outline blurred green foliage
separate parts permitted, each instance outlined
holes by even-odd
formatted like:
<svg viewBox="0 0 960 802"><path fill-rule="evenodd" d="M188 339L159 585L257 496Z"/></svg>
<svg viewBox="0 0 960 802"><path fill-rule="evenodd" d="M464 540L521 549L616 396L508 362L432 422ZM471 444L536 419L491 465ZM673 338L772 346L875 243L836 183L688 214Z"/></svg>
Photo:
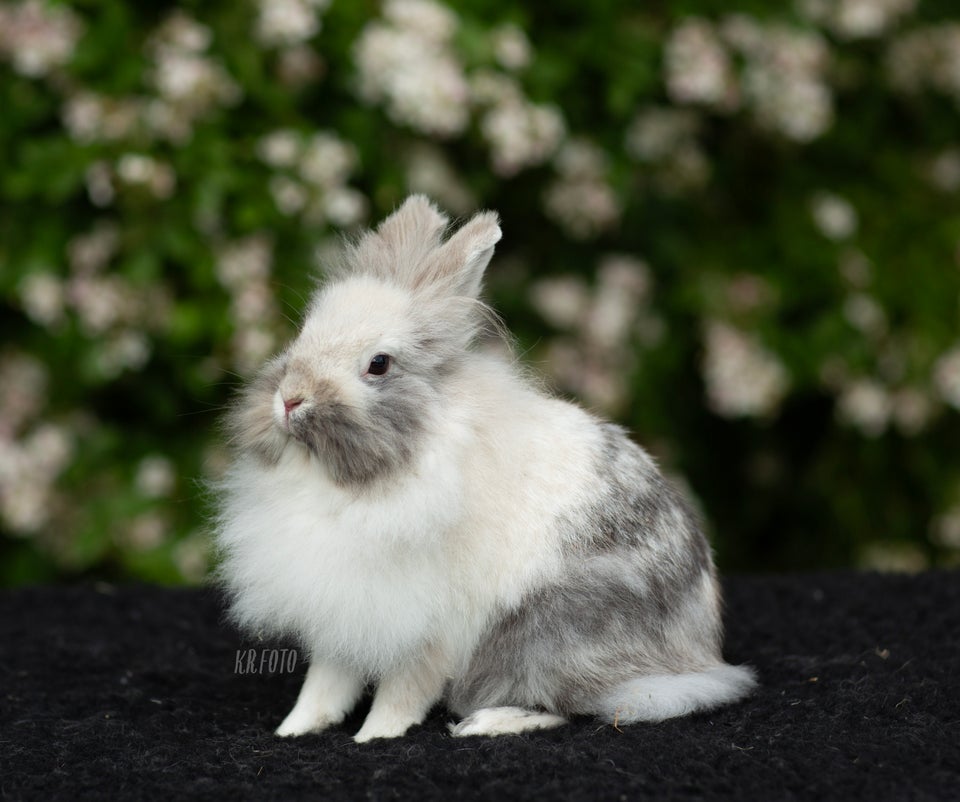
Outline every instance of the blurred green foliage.
<svg viewBox="0 0 960 802"><path fill-rule="evenodd" d="M204 484L222 468L224 456L216 421L238 383L291 334L318 271L340 232L377 222L411 191L426 191L456 215L488 207L500 211L505 235L489 276L488 294L518 338L520 352L550 376L558 389L623 422L700 501L723 571L855 566L916 568L959 562L960 543L960 12L952 2L877 1L870 15L851 0L781 7L759 2L464 2L447 8L430 0L130 3L114 0L0 3L0 585L94 577L198 582L210 567Z"/></svg>

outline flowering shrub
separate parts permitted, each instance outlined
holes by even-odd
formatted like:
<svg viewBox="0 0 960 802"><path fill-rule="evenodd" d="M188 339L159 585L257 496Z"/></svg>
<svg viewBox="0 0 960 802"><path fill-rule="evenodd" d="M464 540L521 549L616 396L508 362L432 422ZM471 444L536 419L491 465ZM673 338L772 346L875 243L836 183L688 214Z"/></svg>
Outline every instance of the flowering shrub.
<svg viewBox="0 0 960 802"><path fill-rule="evenodd" d="M117 0L0 0L0 200L0 297L4 332L0 363L0 583L85 575L196 582L209 570L203 483L223 470L224 450L214 422L235 387L290 335L315 276L340 234L379 219L411 191L427 192L455 215L486 207L500 210L506 235L489 277L489 294L519 338L519 352L549 375L557 389L626 424L701 504L726 570L852 565L911 568L960 562L960 17L948 0L800 0L791 7L739 0L725 6L693 0L668 13L633 3L537 4L385 0L382 5L331 0L251 0L138 5Z"/></svg>

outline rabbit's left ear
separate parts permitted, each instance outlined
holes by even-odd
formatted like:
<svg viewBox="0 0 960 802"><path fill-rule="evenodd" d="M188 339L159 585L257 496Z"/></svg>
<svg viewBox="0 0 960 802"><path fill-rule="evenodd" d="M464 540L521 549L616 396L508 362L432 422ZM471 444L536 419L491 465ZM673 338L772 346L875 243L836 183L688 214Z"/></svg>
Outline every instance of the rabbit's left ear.
<svg viewBox="0 0 960 802"><path fill-rule="evenodd" d="M502 234L497 213L490 211L486 211L477 214L448 239L440 248L437 254L436 279L443 283L448 294L475 298L479 296L484 272L492 257L496 243L501 239Z"/></svg>

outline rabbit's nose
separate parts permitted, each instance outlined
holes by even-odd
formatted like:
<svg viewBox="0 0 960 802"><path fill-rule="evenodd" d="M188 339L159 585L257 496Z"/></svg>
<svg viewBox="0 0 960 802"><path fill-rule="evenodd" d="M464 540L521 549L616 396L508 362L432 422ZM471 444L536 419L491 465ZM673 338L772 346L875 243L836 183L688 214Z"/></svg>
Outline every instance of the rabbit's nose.
<svg viewBox="0 0 960 802"><path fill-rule="evenodd" d="M297 397L289 399L285 398L283 400L285 414L289 416L291 412L302 404L304 399L301 397Z"/></svg>

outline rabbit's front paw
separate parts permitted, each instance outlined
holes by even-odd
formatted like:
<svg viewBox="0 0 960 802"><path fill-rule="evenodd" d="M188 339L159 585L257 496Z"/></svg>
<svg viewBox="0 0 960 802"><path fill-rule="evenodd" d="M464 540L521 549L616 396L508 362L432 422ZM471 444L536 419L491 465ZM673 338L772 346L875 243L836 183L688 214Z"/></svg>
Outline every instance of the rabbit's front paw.
<svg viewBox="0 0 960 802"><path fill-rule="evenodd" d="M356 743L365 743L375 739L384 738L395 738L404 735L410 727L420 723L418 719L408 716L402 716L395 711L391 714L374 716L369 715L361 728L353 738Z"/></svg>
<svg viewBox="0 0 960 802"><path fill-rule="evenodd" d="M347 712L352 708L363 689L363 682L355 676L335 666L313 661L308 669L303 686L294 707L274 733L281 737L290 737L320 731L343 721Z"/></svg>
<svg viewBox="0 0 960 802"><path fill-rule="evenodd" d="M340 723L339 721L314 711L309 711L297 705L275 731L275 735L282 737L293 737L323 730L334 724Z"/></svg>

